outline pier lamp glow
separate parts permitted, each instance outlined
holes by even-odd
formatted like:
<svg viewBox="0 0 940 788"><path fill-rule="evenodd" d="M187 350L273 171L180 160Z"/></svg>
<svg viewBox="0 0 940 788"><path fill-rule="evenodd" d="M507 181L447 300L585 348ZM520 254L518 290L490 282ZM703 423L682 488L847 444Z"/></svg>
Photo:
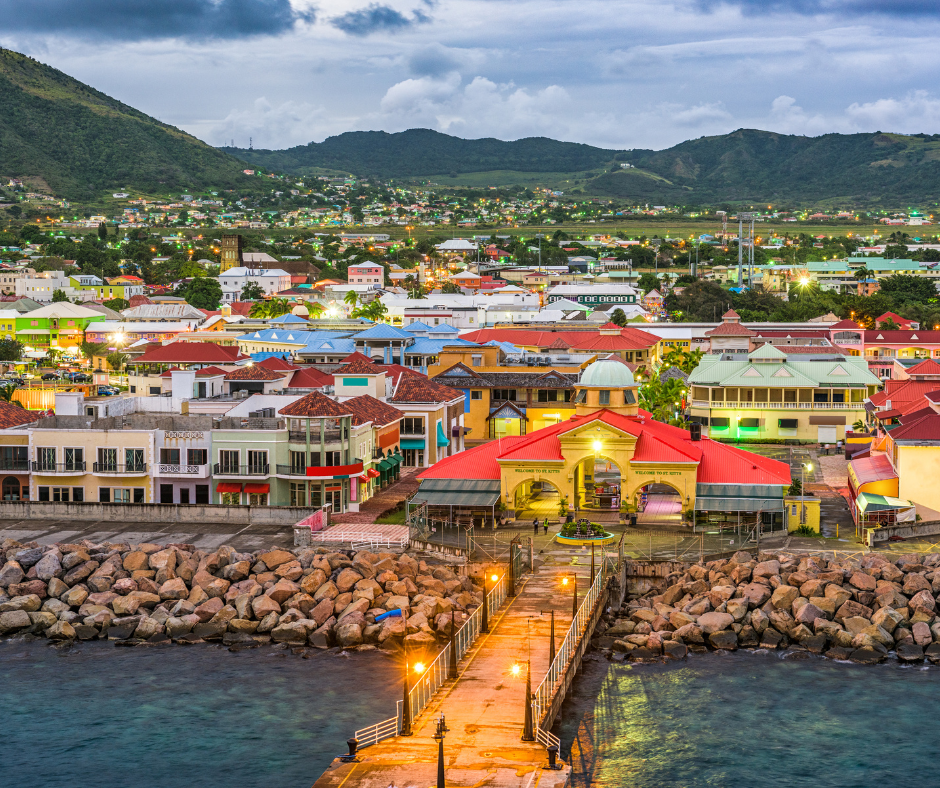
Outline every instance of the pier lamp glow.
<svg viewBox="0 0 940 788"><path fill-rule="evenodd" d="M511 666L510 672L514 676L518 676L521 670L520 664L516 663Z"/></svg>
<svg viewBox="0 0 940 788"><path fill-rule="evenodd" d="M595 452L595 453L599 453L602 449L602 445L601 441L597 440L596 439L593 443L593 448Z"/></svg>
<svg viewBox="0 0 940 788"><path fill-rule="evenodd" d="M421 662L417 662L413 667L415 673L419 674L423 674L425 669L425 665Z"/></svg>

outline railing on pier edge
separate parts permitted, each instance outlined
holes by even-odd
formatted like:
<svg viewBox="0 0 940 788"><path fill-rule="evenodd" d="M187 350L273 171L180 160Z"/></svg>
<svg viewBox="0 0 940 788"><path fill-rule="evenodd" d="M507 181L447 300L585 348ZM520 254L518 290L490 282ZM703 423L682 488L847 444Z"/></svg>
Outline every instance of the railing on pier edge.
<svg viewBox="0 0 940 788"><path fill-rule="evenodd" d="M613 574L621 572L625 562L624 538L621 534L615 561L612 555L605 552L590 588L579 608L575 617L544 678L539 686L532 694L531 700L536 739L545 746L559 746L559 739L543 727L544 719L550 708L559 683L565 676L570 664L575 657L582 640L597 614L597 607L602 598L606 599L608 578ZM548 720L546 727L550 727L552 720Z"/></svg>
<svg viewBox="0 0 940 788"><path fill-rule="evenodd" d="M451 643L448 643L432 662L427 666L421 676L414 681L409 693L411 722L421 713L440 686L446 681L449 667ZM396 715L355 732L354 736L360 749L399 734L402 726L402 701L399 699ZM457 631L452 642L455 649L458 662L464 657L480 633L482 625L482 605L477 608ZM508 592L508 578L504 574L488 594L486 600L488 614L492 622L492 617L506 599Z"/></svg>

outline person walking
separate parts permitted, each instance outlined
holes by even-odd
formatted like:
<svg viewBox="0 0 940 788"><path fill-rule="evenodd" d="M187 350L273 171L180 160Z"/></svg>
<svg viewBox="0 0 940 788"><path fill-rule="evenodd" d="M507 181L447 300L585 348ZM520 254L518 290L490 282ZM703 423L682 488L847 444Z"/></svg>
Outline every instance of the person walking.
<svg viewBox="0 0 940 788"><path fill-rule="evenodd" d="M539 522L538 517L535 517L533 521L533 529L534 535L538 535Z"/></svg>
<svg viewBox="0 0 940 788"><path fill-rule="evenodd" d="M547 535L548 533L548 519L546 516L544 523L543 528L544 526L544 534Z"/></svg>

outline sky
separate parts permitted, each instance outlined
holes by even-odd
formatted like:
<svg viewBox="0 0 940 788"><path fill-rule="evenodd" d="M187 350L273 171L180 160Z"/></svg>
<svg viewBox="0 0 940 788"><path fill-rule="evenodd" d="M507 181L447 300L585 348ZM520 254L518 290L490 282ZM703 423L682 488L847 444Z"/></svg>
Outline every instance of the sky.
<svg viewBox="0 0 940 788"><path fill-rule="evenodd" d="M304 144L347 131L428 128L466 138L543 136L616 149L665 148L685 140L749 127L801 135L880 131L940 134L940 0L352 0L0 0L0 46L23 52L165 122L178 126L211 144L279 148Z"/></svg>

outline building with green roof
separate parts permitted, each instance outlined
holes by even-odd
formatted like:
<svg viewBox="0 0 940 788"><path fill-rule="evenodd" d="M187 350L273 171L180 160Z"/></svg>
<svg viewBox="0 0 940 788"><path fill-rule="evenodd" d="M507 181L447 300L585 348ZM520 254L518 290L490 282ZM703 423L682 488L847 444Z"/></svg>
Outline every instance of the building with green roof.
<svg viewBox="0 0 940 788"><path fill-rule="evenodd" d="M707 427L710 438L737 441L791 440L795 442L834 443L845 438L845 434L856 421L865 419L865 399L876 392L881 385L879 379L871 373L865 358L837 355L805 360L791 356L768 343L739 359L729 355L710 354L705 356L689 377L691 392L691 417Z"/></svg>

